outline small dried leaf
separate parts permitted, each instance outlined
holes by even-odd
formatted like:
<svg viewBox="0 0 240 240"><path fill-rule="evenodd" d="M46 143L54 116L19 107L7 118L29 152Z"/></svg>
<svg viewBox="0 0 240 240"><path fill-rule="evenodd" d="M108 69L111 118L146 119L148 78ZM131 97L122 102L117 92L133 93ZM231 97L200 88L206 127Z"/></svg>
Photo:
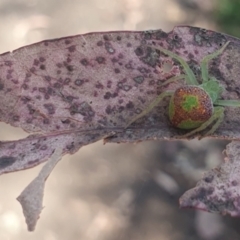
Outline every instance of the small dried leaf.
<svg viewBox="0 0 240 240"><path fill-rule="evenodd" d="M48 161L44 166L37 177L26 187L17 199L20 203L22 205L23 211L28 228L29 231L34 231L36 224L38 220L43 207L42 206L44 191L45 182L46 180L57 163L61 158L61 149L56 149Z"/></svg>
<svg viewBox="0 0 240 240"><path fill-rule="evenodd" d="M240 143L235 141L227 145L225 162L217 168L213 169L208 172L204 174L203 178L198 183L196 187L192 189L187 191L180 199L180 206L183 208L195 208L211 212L217 212L223 214L228 214L235 217L237 216L240 217L240 151Z"/></svg>

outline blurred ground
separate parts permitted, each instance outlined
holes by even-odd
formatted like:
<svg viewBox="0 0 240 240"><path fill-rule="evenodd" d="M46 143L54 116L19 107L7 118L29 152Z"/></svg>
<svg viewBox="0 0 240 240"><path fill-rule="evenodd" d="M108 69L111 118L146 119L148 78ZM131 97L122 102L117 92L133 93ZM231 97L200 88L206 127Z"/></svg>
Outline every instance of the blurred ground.
<svg viewBox="0 0 240 240"><path fill-rule="evenodd" d="M3 175L0 179L0 240L19 240L23 239L48 240L82 239L87 240L130 240L134 239L143 240L198 240L202 239L211 240L239 239L239 220L201 212L182 210L178 209L178 198L188 189L193 187L204 171L218 165L223 159L221 153L227 142L211 140L171 142L147 142L136 144L110 144L104 145L99 142L83 148L76 154L72 156L66 156L57 166L47 181L44 202L45 207L42 213L35 232L31 233L27 232L20 205L15 199L29 182L37 175L41 166L25 171ZM46 39L66 36L95 31L124 30L145 30L161 28L165 31L170 31L176 25L187 24L212 29L217 28L207 13L211 10L213 1L203 0L183 0L179 1L167 0L68 0L50 0L46 1L36 0L0 0L0 52L16 49L21 46ZM11 127L5 124L1 124L1 140L9 140L22 138L28 135L21 130Z"/></svg>

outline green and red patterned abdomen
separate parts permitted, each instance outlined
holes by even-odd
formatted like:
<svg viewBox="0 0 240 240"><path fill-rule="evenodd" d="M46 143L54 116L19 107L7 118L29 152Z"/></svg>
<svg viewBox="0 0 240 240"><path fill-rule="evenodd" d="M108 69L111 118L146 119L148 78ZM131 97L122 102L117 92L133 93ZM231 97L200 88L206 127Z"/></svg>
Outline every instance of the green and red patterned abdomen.
<svg viewBox="0 0 240 240"><path fill-rule="evenodd" d="M212 116L214 111L213 104L211 98L205 90L197 86L193 86L189 85L191 86L186 86L178 88L175 92L171 98L169 108L169 117L172 124L174 126L181 129L193 129L198 127L208 120Z"/></svg>

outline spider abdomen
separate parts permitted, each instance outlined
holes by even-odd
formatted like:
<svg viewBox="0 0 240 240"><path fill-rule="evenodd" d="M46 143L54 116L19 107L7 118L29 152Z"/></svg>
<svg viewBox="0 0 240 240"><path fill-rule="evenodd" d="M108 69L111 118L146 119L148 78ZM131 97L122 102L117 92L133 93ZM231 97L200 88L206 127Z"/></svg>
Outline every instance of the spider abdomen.
<svg viewBox="0 0 240 240"><path fill-rule="evenodd" d="M208 120L213 114L214 110L212 99L204 89L200 87L191 85L189 86L178 87L171 98L169 108L169 118L173 126L178 128L185 129L193 129L198 127Z"/></svg>

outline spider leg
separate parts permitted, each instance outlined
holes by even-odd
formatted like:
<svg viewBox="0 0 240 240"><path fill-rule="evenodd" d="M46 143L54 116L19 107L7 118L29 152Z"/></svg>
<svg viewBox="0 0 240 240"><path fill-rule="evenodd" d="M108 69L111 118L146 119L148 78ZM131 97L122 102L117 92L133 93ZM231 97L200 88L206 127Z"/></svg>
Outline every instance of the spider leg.
<svg viewBox="0 0 240 240"><path fill-rule="evenodd" d="M179 137L183 138L188 137L189 137L195 134L196 133L200 132L204 130L209 126L215 121L216 121L208 132L204 133L204 135L198 138L200 139L204 136L210 135L210 134L214 133L219 126L222 121L223 121L224 115L224 108L222 107L214 107L214 114L212 115L210 119L209 119L199 127Z"/></svg>
<svg viewBox="0 0 240 240"><path fill-rule="evenodd" d="M240 100L218 100L214 102L214 105L223 106L236 107L240 107Z"/></svg>
<svg viewBox="0 0 240 240"><path fill-rule="evenodd" d="M183 67L186 75L186 83L189 85L199 85L195 76L193 72L190 68L186 61L182 58L176 54L162 47L158 46L152 46L150 47L160 51L169 56L172 58L176 59Z"/></svg>
<svg viewBox="0 0 240 240"><path fill-rule="evenodd" d="M201 70L201 74L203 83L208 81L209 80L208 67L208 62L214 58L215 58L223 52L230 42L229 41L225 43L224 46L215 52L204 57L201 62L200 66Z"/></svg>
<svg viewBox="0 0 240 240"><path fill-rule="evenodd" d="M171 83L177 81L177 80L186 79L186 75L182 74L177 76L172 77L165 81L160 85L161 87Z"/></svg>
<svg viewBox="0 0 240 240"><path fill-rule="evenodd" d="M135 117L129 121L125 127L126 128L127 128L134 122L140 118L141 118L147 114L157 105L162 101L165 97L172 96L174 92L168 91L166 92L164 92L159 95L154 101L150 103L148 107L145 109L139 114Z"/></svg>

